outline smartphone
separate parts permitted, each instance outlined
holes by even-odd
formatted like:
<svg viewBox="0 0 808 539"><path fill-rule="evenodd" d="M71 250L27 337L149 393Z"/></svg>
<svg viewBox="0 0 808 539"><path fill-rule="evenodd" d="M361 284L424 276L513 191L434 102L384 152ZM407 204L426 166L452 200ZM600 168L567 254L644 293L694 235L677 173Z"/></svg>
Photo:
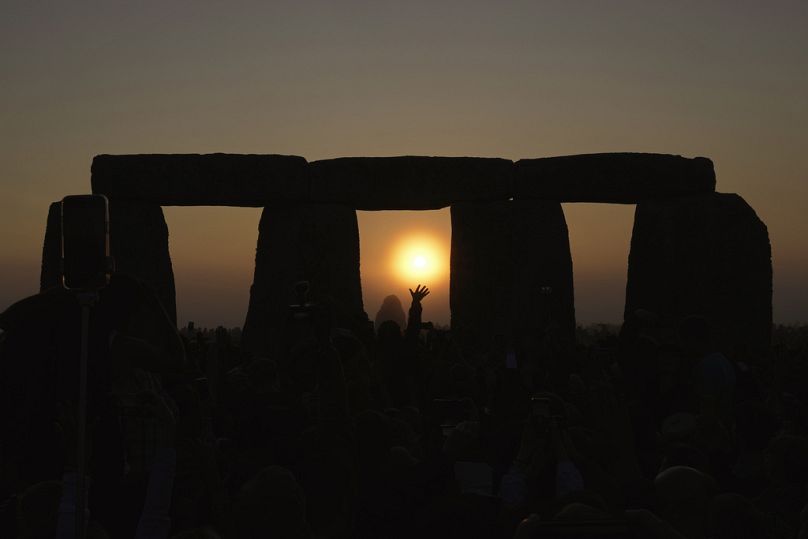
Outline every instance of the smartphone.
<svg viewBox="0 0 808 539"><path fill-rule="evenodd" d="M64 288L88 291L96 291L108 285L112 269L109 239L109 215L107 198L102 195L76 195L64 197L61 203L61 283Z"/></svg>
<svg viewBox="0 0 808 539"><path fill-rule="evenodd" d="M516 352L513 350L507 350L505 357L505 367L508 369L516 369L518 365L517 363Z"/></svg>

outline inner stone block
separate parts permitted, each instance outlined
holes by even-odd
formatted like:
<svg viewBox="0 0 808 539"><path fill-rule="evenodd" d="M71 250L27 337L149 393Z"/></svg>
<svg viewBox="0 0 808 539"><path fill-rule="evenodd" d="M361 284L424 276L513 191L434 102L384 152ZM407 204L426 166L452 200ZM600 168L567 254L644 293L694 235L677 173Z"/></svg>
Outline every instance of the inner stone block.
<svg viewBox="0 0 808 539"><path fill-rule="evenodd" d="M162 205L177 205L264 206L269 202L298 202L307 200L310 193L307 163L303 157L278 155L224 154L145 154L141 155L99 155L94 158L91 169L93 193L106 195L110 198L141 201Z"/></svg>
<svg viewBox="0 0 808 539"><path fill-rule="evenodd" d="M52 202L49 207L45 235L44 239L40 278L40 292L55 286L61 286L60 280L61 248L61 206L60 202Z"/></svg>
<svg viewBox="0 0 808 539"><path fill-rule="evenodd" d="M310 164L312 188L312 199L319 202L342 203L360 210L415 210L440 209L456 202L505 200L512 196L512 161L495 158L402 156L398 157L352 157L315 161Z"/></svg>
<svg viewBox="0 0 808 539"><path fill-rule="evenodd" d="M272 338L283 328L289 313L289 305L297 303L293 288L297 282L305 280L310 282L310 301L328 304L335 324L353 329L366 320L362 302L359 262L359 236L355 210L341 205L307 204L290 206L271 206L264 209L260 223L253 284L251 288L248 312L244 327L243 342L246 349L257 355L264 355L273 350Z"/></svg>
<svg viewBox="0 0 808 539"><path fill-rule="evenodd" d="M562 202L636 203L643 200L714 192L716 183L712 161L704 157L688 158L673 155L642 153L602 153L520 160L515 165L515 198L556 200Z"/></svg>
<svg viewBox="0 0 808 539"><path fill-rule="evenodd" d="M751 207L737 194L714 194L644 202L637 205L629 259L626 305L626 316L640 308L652 311L658 315L663 326L674 328L688 315L703 315L712 326L716 348L732 358L758 361L765 356L770 345L772 321L772 276L771 249L767 229Z"/></svg>
<svg viewBox="0 0 808 539"><path fill-rule="evenodd" d="M110 249L116 265L116 271L128 273L141 279L153 288L172 321L176 324L176 295L173 271L169 251L168 230L161 206L154 204L133 202L118 200L110 200L109 206L110 218Z"/></svg>
<svg viewBox="0 0 808 539"><path fill-rule="evenodd" d="M540 340L549 327L562 342L573 342L575 327L572 263L567 229L561 205L557 202L516 200L490 203L469 203L452 205L452 241L450 299L452 318L452 330L468 350L477 346L488 347L493 343L479 342L479 335L503 335L518 348L527 339Z"/></svg>

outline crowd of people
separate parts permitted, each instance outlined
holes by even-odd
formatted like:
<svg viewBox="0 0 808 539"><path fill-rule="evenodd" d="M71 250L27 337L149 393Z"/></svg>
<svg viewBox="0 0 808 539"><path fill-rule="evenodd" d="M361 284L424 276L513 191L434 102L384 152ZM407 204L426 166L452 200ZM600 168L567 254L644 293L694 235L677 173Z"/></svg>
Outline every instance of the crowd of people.
<svg viewBox="0 0 808 539"><path fill-rule="evenodd" d="M76 453L78 378L81 324L76 296L57 288L21 301L0 315L0 499L0 537L75 537L78 475L83 469L88 502L84 514L87 537L136 538L498 538L583 537L808 539L808 351L791 344L755 361L740 361L713 348L706 319L691 315L673 328L662 327L653 312L636 311L617 334L605 333L578 345L561 341L551 322L531 335L478 335L473 346L422 320L422 307L430 291L419 285L412 292L407 317L398 299L388 299L373 323L335 324L328 304L302 300L290 306L272 354L249 354L222 329L214 334L178 332L148 287L119 273L99 296L90 316L86 452Z"/></svg>

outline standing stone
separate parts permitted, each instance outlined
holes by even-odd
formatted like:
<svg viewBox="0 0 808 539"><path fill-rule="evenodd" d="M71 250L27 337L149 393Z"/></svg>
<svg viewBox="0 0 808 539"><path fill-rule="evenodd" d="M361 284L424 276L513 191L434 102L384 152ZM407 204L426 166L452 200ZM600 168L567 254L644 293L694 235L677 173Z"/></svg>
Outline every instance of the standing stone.
<svg viewBox="0 0 808 539"><path fill-rule="evenodd" d="M154 204L126 202L111 199L109 203L110 227L110 248L115 264L116 271L126 273L139 278L154 290L167 312L171 320L176 323L176 311L174 277L168 247L168 231L161 207ZM61 238L61 202L55 202L50 205L43 249L40 283L40 291L54 286L60 286Z"/></svg>
<svg viewBox="0 0 808 539"><path fill-rule="evenodd" d="M269 338L285 323L289 304L295 304L294 285L303 279L310 282L310 301L329 305L335 325L349 327L364 319L359 266L359 234L355 210L346 206L323 204L307 204L290 206L271 206L264 209L259 227L254 280L250 292L250 303L244 327L243 341L245 349L256 355L268 354L273 348Z"/></svg>
<svg viewBox="0 0 808 539"><path fill-rule="evenodd" d="M40 291L57 286L61 286L60 279L61 249L61 202L52 202L49 207L42 255L40 281Z"/></svg>
<svg viewBox="0 0 808 539"><path fill-rule="evenodd" d="M169 252L168 231L161 206L155 204L123 201L111 199L109 203L110 221L110 250L115 262L116 271L127 273L141 279L154 290L172 321L176 324L176 300L173 270Z"/></svg>
<svg viewBox="0 0 808 539"><path fill-rule="evenodd" d="M637 204L629 261L625 316L640 308L655 312L663 325L675 328L683 318L689 315L704 315L711 324L715 343L720 351L736 359L758 360L766 355L770 344L772 319L772 276L771 251L767 228L748 204L737 194L716 194L648 201Z"/></svg>
<svg viewBox="0 0 808 539"><path fill-rule="evenodd" d="M573 341L575 327L572 268L567 227L560 203L545 201L517 201L454 204L451 209L452 231L450 302L452 317L452 329L467 349L490 346L489 336L502 335L518 345L527 336L541 337L546 326L555 326L559 337L568 343Z"/></svg>

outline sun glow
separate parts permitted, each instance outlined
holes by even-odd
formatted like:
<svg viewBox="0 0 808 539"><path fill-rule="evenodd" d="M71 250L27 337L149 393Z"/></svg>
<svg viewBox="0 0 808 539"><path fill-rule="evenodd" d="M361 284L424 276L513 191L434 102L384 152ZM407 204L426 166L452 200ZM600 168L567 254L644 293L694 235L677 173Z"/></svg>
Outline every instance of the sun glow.
<svg viewBox="0 0 808 539"><path fill-rule="evenodd" d="M407 236L400 239L394 247L391 260L393 273L401 280L411 284L415 281L423 282L436 279L444 274L448 265L446 258L446 248L434 238L424 235L417 236Z"/></svg>

